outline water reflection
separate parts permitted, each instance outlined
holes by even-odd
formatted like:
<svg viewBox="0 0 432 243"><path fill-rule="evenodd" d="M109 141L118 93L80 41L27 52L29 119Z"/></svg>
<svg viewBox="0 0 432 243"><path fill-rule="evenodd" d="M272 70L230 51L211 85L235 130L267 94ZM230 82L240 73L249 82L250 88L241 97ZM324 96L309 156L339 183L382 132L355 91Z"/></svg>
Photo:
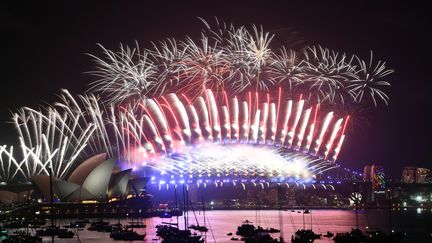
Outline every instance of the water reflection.
<svg viewBox="0 0 432 243"><path fill-rule="evenodd" d="M335 233L349 231L355 226L356 221L354 212L349 210L311 210L311 214L307 215L303 218L301 211L293 210L283 211L281 219L284 239L289 240L294 232L304 227L313 229L316 233L320 233L324 234L328 231ZM231 232L235 235L236 229L243 221L248 220L263 227L270 227L279 228L279 212L276 210L263 210L259 211L249 210L220 210L218 211L206 211L206 221L209 231L203 235L208 242L232 242L227 234ZM415 235L421 237L430 229L426 227L432 225L432 215L427 211L417 210L415 211L404 211L394 212L392 215L393 228L397 230L402 230L408 232L411 238ZM371 211L359 211L358 218L360 229L365 230L366 226L370 229L379 228L385 232L389 232L389 215L387 210L375 210ZM148 228L142 229L134 229L138 232L147 234L145 238L146 242L161 242L157 240L155 226L164 222L176 223L176 217L169 219L151 218L144 220ZM108 233L93 232L85 230L78 233L82 242L113 242ZM202 226L203 222L203 216L202 212L196 212L196 220L192 212L189 215L189 224L196 224L197 219ZM314 242L333 242L331 239L323 238ZM125 225L132 220L129 219L121 219L120 222ZM183 227L184 223L183 219L180 217L178 226ZM77 242L77 238L68 240L62 240L62 242ZM110 219L110 223L117 223L119 219ZM63 220L59 223L68 224L71 220ZM278 237L280 233L276 233L272 236Z"/></svg>

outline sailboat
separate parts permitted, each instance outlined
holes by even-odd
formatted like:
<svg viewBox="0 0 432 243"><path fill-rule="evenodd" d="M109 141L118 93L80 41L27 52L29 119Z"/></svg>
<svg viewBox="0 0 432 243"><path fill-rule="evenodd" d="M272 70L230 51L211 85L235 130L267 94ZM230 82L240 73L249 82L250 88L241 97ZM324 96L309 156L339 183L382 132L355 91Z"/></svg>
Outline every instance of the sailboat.
<svg viewBox="0 0 432 243"><path fill-rule="evenodd" d="M294 243L312 242L317 239L321 238L322 235L320 234L315 234L312 229L312 217L311 212L310 210L306 208L307 209L303 209L303 229L297 230L295 233L295 235L292 235L291 240ZM311 226L310 229L306 229L305 222L305 214L310 214L311 216L311 223L310 221Z"/></svg>
<svg viewBox="0 0 432 243"><path fill-rule="evenodd" d="M128 225L126 225L126 227L127 229L132 228L145 228L146 226L147 225L143 223L141 218L138 218L136 223L135 221L134 223L133 216L131 219L131 223L130 221Z"/></svg>
<svg viewBox="0 0 432 243"><path fill-rule="evenodd" d="M202 199L203 214L204 224L205 225L200 225L197 217L195 213L195 211L192 205L191 201L189 201L192 210L197 224L195 225L190 225L188 228L196 230L200 232L207 232L208 230L208 229L205 224L205 209L204 200Z"/></svg>
<svg viewBox="0 0 432 243"><path fill-rule="evenodd" d="M53 194L53 188L52 181L53 183L52 174L52 167L49 167L48 172L49 172L50 188L50 211L51 225L45 228L42 228L38 230L36 230L36 235L39 236L51 236L52 240L52 242L54 242L54 238L55 236L59 236L61 238L71 238L74 236L74 232L70 231L66 229L60 229L60 227L55 225L54 216Z"/></svg>
<svg viewBox="0 0 432 243"><path fill-rule="evenodd" d="M354 203L355 209L354 207L355 213L356 228L352 228L351 232L336 233L336 234L333 238L334 241L340 243L352 243L361 242L365 240L366 240L366 236L363 233L359 228L358 211L358 205L360 202L361 198L358 193L354 185L354 193L352 194L351 199Z"/></svg>
<svg viewBox="0 0 432 243"><path fill-rule="evenodd" d="M186 189L184 184L183 186L183 205L184 229L179 229L178 224L178 216L177 219L177 223L167 223L160 225L156 226L157 230L156 234L163 239L161 243L203 243L204 241L199 235L195 235L191 234L191 232L188 228L188 193ZM177 196L175 196L176 200L176 206L177 204ZM175 193L176 195L176 188Z"/></svg>
<svg viewBox="0 0 432 243"><path fill-rule="evenodd" d="M280 204L279 213L279 217L280 229L270 228L265 229L259 225L259 201L257 197L256 218L258 222L258 226L256 228L253 223L247 220L244 221L241 226L238 226L236 234L245 237L241 239L248 243L273 243L284 242L282 236L282 227L281 202ZM278 233L279 231L281 234L279 239L275 239L268 233ZM231 240L237 240L234 236ZM280 189L279 192L280 194Z"/></svg>

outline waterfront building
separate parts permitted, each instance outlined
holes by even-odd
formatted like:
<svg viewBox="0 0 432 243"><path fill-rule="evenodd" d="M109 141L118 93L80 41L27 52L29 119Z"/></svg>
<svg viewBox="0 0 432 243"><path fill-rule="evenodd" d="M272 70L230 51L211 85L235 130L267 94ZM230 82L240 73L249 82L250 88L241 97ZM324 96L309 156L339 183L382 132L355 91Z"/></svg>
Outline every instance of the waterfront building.
<svg viewBox="0 0 432 243"><path fill-rule="evenodd" d="M410 166L408 167L404 167L402 174L402 182L407 183L430 183L431 171L430 169L426 168L422 168Z"/></svg>
<svg viewBox="0 0 432 243"><path fill-rule="evenodd" d="M372 182L373 189L376 190L381 190L385 188L385 180L384 167L381 165L372 164L370 165L365 165L364 167L363 178L363 182Z"/></svg>

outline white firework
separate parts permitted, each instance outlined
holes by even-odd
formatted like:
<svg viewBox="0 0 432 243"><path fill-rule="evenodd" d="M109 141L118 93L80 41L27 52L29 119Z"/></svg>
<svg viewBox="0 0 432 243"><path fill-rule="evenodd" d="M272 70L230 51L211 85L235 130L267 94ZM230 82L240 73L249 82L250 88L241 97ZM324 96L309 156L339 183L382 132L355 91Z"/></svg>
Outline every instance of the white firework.
<svg viewBox="0 0 432 243"><path fill-rule="evenodd" d="M69 106L61 106L61 108L48 107L43 110L37 110L26 107L22 108L17 112L13 114L13 121L18 132L18 137L21 149L21 155L24 159L20 167L25 173L26 180L33 175L44 174L48 174L48 168L52 168L53 176L60 178L64 178L77 160L81 156L85 155L84 149L96 128L95 124L89 123L82 125L84 120L82 112L75 110L80 107L76 103Z"/></svg>
<svg viewBox="0 0 432 243"><path fill-rule="evenodd" d="M359 64L359 69L356 73L356 78L351 81L347 88L354 97L357 102L361 102L366 99L366 95L372 100L375 106L377 106L377 99L382 100L388 106L389 97L381 88L386 86L390 86L390 83L383 78L387 77L387 76L395 71L391 69L386 69L385 62L379 61L375 64L373 60L373 54L371 50L370 55L370 59L368 63L367 63L356 56L357 61Z"/></svg>
<svg viewBox="0 0 432 243"><path fill-rule="evenodd" d="M22 160L18 161L15 159L14 154L14 147L12 146L11 146L4 145L0 146L0 182L8 182L25 179L27 174L29 174L29 171L23 171L23 165L27 159L28 158L23 158Z"/></svg>
<svg viewBox="0 0 432 243"><path fill-rule="evenodd" d="M96 70L88 72L99 78L91 84L91 91L100 93L106 97L105 100L108 103L120 103L127 99L145 97L151 87L157 84L157 68L150 59L147 51L141 52L137 43L135 48L121 45L119 51L115 52L108 50L101 45L99 45L102 49L105 56L104 59L91 55L94 59L96 63Z"/></svg>
<svg viewBox="0 0 432 243"><path fill-rule="evenodd" d="M294 50L288 50L284 47L282 47L279 52L273 55L273 60L270 64L268 70L269 76L275 85L280 85L283 87L287 88L287 90L291 91L297 86L304 83L301 69L298 56Z"/></svg>
<svg viewBox="0 0 432 243"><path fill-rule="evenodd" d="M184 61L187 67L186 71L187 75L180 83L179 87L177 87L177 91L189 94L193 94L194 97L204 94L207 88L211 88L217 90L222 86L224 70L223 59L221 58L222 52L218 47L217 42L211 41L206 35L202 35L200 40L197 44L191 37L186 37L186 40L181 43L187 54L187 57Z"/></svg>
<svg viewBox="0 0 432 243"><path fill-rule="evenodd" d="M355 76L355 66L352 65L352 58L347 58L346 54L340 54L336 52L320 46L318 47L313 46L309 47L306 47L303 53L304 55L304 59L301 63L301 67L303 74L303 82L308 83L307 87L312 90L311 95L315 94L318 101L323 101L327 100L331 102L334 102L336 98L339 98L339 102L344 103L348 92L343 93L346 83Z"/></svg>
<svg viewBox="0 0 432 243"><path fill-rule="evenodd" d="M184 61L187 56L186 50L181 45L177 43L177 40L170 38L157 44L153 43L153 49L149 51L158 71L157 72L157 77L156 84L150 87L149 91L152 96L158 96L163 94L167 92L170 88L178 85L180 81L186 79L187 75L187 69L188 67Z"/></svg>
<svg viewBox="0 0 432 243"><path fill-rule="evenodd" d="M233 95L248 91L269 91L273 87L280 85L296 93L306 94L315 101L342 104L346 102L363 102L365 94L369 94L376 105L376 97L382 98L386 104L389 97L379 88L390 84L386 81L381 79L394 71L385 69L384 63L379 62L374 68L371 63L367 64L355 56L347 56L325 48L312 46L304 48L302 52L288 51L283 47L280 52L274 52L271 46L274 35L264 31L262 27L253 26L250 30L243 26L238 27L216 20L216 25L213 29L205 20L201 19L205 26L200 39L196 41L189 37L183 40L168 39L158 44L153 44L153 49L140 52L138 47L132 48L121 46L117 53L103 48L105 58L94 57L97 62L97 70L91 72L101 78L90 85L90 90L110 96L103 100L108 103L118 103L131 98L136 99L159 96L172 92L184 93L195 98L205 93L206 88L216 91L223 90Z"/></svg>

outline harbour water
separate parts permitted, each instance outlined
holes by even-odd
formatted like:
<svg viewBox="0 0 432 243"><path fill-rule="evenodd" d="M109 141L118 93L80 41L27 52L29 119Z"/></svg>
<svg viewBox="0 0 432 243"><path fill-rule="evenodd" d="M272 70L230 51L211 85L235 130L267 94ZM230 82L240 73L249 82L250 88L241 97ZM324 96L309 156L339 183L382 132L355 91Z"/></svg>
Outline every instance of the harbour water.
<svg viewBox="0 0 432 243"><path fill-rule="evenodd" d="M206 224L209 230L204 236L207 242L237 242L230 240L235 234L237 228L243 221L248 220L265 228L270 227L279 228L280 222L279 211L275 210L216 210L212 211L206 211ZM290 210L282 211L283 236L286 242L290 242L291 236L295 231L304 227L308 228L312 227L315 232L324 234L328 231L335 233L350 231L356 224L356 216L354 212L350 210L330 210L311 210L311 214L303 214L301 210ZM396 211L392 213L391 222L394 229L403 231L407 233L408 240L403 242L428 242L426 235L432 233L432 213L428 211L421 211L409 210L407 211ZM369 210L367 211L360 211L357 215L360 228L362 230L378 228L387 233L389 230L390 220L388 210ZM170 219L152 218L142 219L148 227L134 230L140 233L146 233L145 242L162 242L156 236L156 231L155 226L164 222L176 223L176 217ZM85 229L79 232L79 238L81 242L115 242L109 237L109 233L96 232ZM203 225L204 221L203 212L195 212L199 224ZM73 239L56 239L55 242L79 242L75 236ZM196 224L196 220L192 211L189 214L189 224ZM314 242L334 242L330 239L323 237ZM120 223L127 224L132 219L120 219ZM183 218L179 217L179 227L183 227L184 223ZM59 224L68 224L71 220L60 220ZM119 219L108 219L112 223L118 223ZM52 240L48 237L44 237L44 242L49 242ZM277 238L280 233L276 233L272 235ZM233 233L233 236L226 236L229 232Z"/></svg>

